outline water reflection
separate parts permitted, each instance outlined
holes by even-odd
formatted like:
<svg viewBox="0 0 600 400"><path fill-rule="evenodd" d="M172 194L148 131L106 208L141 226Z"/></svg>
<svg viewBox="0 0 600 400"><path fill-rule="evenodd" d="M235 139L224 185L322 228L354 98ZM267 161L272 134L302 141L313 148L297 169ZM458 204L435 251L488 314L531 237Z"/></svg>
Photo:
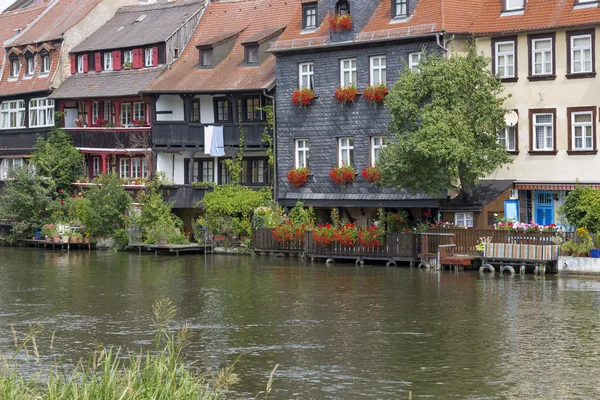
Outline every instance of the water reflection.
<svg viewBox="0 0 600 400"><path fill-rule="evenodd" d="M340 265L333 267L294 260L235 257L158 257L128 253L100 253L74 252L69 254L0 247L0 351L8 353L12 345L9 323L22 333L29 323L40 322L45 326L41 348L45 355L61 354L66 363L85 356L95 341L134 348L148 344L152 337L151 306L156 299L170 297L179 309L177 324L191 323L193 334L189 354L203 368L213 372L242 355L237 371L242 379L236 390L242 398L252 398L263 389L273 365L280 364L274 385L274 399L310 399L407 398L410 390L415 398L461 399L542 398L599 398L598 382L600 279L486 275L474 273L436 272L414 269ZM56 330L55 350L48 349L49 337Z"/></svg>

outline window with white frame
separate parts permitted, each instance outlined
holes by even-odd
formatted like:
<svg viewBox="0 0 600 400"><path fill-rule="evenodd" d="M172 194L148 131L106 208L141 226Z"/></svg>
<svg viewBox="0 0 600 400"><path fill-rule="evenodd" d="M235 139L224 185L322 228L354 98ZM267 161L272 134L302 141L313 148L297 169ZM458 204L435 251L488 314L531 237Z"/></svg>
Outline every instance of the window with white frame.
<svg viewBox="0 0 600 400"><path fill-rule="evenodd" d="M344 59L340 61L341 75L341 81L340 83L342 87L350 86L351 85L356 86L357 82L357 62L355 58L350 59Z"/></svg>
<svg viewBox="0 0 600 400"><path fill-rule="evenodd" d="M503 147L508 151L516 151L516 126L510 127L512 126L507 126L498 132L497 136L498 144Z"/></svg>
<svg viewBox="0 0 600 400"><path fill-rule="evenodd" d="M79 55L77 58L77 72L80 73L84 73L84 57L83 55Z"/></svg>
<svg viewBox="0 0 600 400"><path fill-rule="evenodd" d="M338 138L338 147L339 151L338 156L338 166L341 167L344 165L348 165L353 166L354 162L354 141L352 137L345 138Z"/></svg>
<svg viewBox="0 0 600 400"><path fill-rule="evenodd" d="M394 17L406 17L408 14L408 0L394 0Z"/></svg>
<svg viewBox="0 0 600 400"><path fill-rule="evenodd" d="M525 4L525 0L505 0L506 2L506 11L519 10L523 9Z"/></svg>
<svg viewBox="0 0 600 400"><path fill-rule="evenodd" d="M379 84L387 85L386 68L386 56L374 56L370 58L370 71L371 85L373 86Z"/></svg>
<svg viewBox="0 0 600 400"><path fill-rule="evenodd" d="M590 110L586 112L571 112L572 136L572 150L593 150L594 146L593 133L593 114Z"/></svg>
<svg viewBox="0 0 600 400"><path fill-rule="evenodd" d="M515 77L515 41L507 41L503 42L495 42L495 67L496 75L500 78L510 78Z"/></svg>
<svg viewBox="0 0 600 400"><path fill-rule="evenodd" d="M129 174L130 160L129 158L120 158L120 164L119 175L121 179L125 179L129 178Z"/></svg>
<svg viewBox="0 0 600 400"><path fill-rule="evenodd" d="M152 48L147 48L144 50L145 58L145 65L146 67L153 66L153 53Z"/></svg>
<svg viewBox="0 0 600 400"><path fill-rule="evenodd" d="M41 127L50 126L54 125L54 100L45 98L38 98L34 99L31 99L29 103L29 127Z"/></svg>
<svg viewBox="0 0 600 400"><path fill-rule="evenodd" d="M102 68L106 71L112 71L113 69L113 55L111 52L107 52L103 54L104 64L104 68Z"/></svg>
<svg viewBox="0 0 600 400"><path fill-rule="evenodd" d="M22 100L15 100L11 101L5 101L0 104L0 129L21 128L25 128L25 102Z"/></svg>
<svg viewBox="0 0 600 400"><path fill-rule="evenodd" d="M141 158L131 158L131 178L138 179L142 178L142 165Z"/></svg>
<svg viewBox="0 0 600 400"><path fill-rule="evenodd" d="M459 213L455 213L455 225L458 225L466 227L473 227L473 213L471 212L457 212Z"/></svg>
<svg viewBox="0 0 600 400"><path fill-rule="evenodd" d="M11 77L15 78L19 76L20 70L20 63L19 59L13 59L10 64L11 66L10 73L10 77Z"/></svg>
<svg viewBox="0 0 600 400"><path fill-rule="evenodd" d="M27 58L26 59L27 66L26 75L30 76L34 74L35 70L35 61L34 57L29 57Z"/></svg>
<svg viewBox="0 0 600 400"><path fill-rule="evenodd" d="M123 65L128 64L128 65L133 63L133 51L129 50L130 51L124 51L123 54Z"/></svg>
<svg viewBox="0 0 600 400"><path fill-rule="evenodd" d="M570 69L571 73L589 73L593 71L592 60L592 36L588 34L584 35L571 36L570 39L571 62Z"/></svg>
<svg viewBox="0 0 600 400"><path fill-rule="evenodd" d="M132 112L131 103L122 103L121 105L120 122L121 126L127 126L131 124L132 122Z"/></svg>
<svg viewBox="0 0 600 400"><path fill-rule="evenodd" d="M310 157L309 152L309 139L296 139L295 144L295 164L296 168L306 167L307 169L309 166L309 161Z"/></svg>
<svg viewBox="0 0 600 400"><path fill-rule="evenodd" d="M312 62L308 62L304 63L299 63L299 86L302 88L307 88L314 89L314 67Z"/></svg>
<svg viewBox="0 0 600 400"><path fill-rule="evenodd" d="M42 74L46 74L49 73L50 69L50 58L48 54L45 54L41 56L41 72Z"/></svg>
<svg viewBox="0 0 600 400"><path fill-rule="evenodd" d="M534 145L533 150L538 151L552 151L554 148L554 115L551 113L540 113L536 114L533 114L534 140Z"/></svg>
<svg viewBox="0 0 600 400"><path fill-rule="evenodd" d="M421 60L422 54L422 52L415 52L413 53L409 53L408 58L409 63L409 67L413 72L417 72L419 71L419 67L418 67Z"/></svg>
<svg viewBox="0 0 600 400"><path fill-rule="evenodd" d="M97 156L92 158L92 177L95 177L101 175L102 172L101 163L102 158Z"/></svg>
<svg viewBox="0 0 600 400"><path fill-rule="evenodd" d="M96 101L92 103L92 119L91 123L94 124L97 122L100 117L100 103L97 101Z"/></svg>
<svg viewBox="0 0 600 400"><path fill-rule="evenodd" d="M135 102L134 105L134 119L137 121L142 121L140 120L146 121L145 110L145 103L143 102Z"/></svg>
<svg viewBox="0 0 600 400"><path fill-rule="evenodd" d="M145 157L143 157L142 160L142 178L146 178L146 180L149 176L149 172L148 159Z"/></svg>
<svg viewBox="0 0 600 400"><path fill-rule="evenodd" d="M532 75L552 75L553 71L552 62L552 38L546 38L542 39L532 39L532 54L533 66Z"/></svg>
<svg viewBox="0 0 600 400"><path fill-rule="evenodd" d="M3 159L0 163L0 181L5 181L11 179L11 171L17 168L21 168L25 166L25 162L23 158L17 158L13 159Z"/></svg>
<svg viewBox="0 0 600 400"><path fill-rule="evenodd" d="M374 166L379 159L380 158L381 150L385 146L386 138L381 136L371 137L371 164Z"/></svg>

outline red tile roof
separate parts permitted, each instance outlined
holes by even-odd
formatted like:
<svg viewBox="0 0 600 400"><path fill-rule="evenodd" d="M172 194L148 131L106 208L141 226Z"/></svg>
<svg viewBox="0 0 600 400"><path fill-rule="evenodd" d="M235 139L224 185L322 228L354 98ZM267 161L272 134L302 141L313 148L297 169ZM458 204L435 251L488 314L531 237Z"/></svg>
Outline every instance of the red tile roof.
<svg viewBox="0 0 600 400"><path fill-rule="evenodd" d="M574 0L528 0L524 11L521 15L501 16L502 8L500 1L491 1L479 0L479 2L485 2L485 6L480 6L479 15L477 19L470 29L474 34L503 33L572 27L577 26L600 25L600 7L592 2L592 7L574 8Z"/></svg>
<svg viewBox="0 0 600 400"><path fill-rule="evenodd" d="M12 95L45 91L50 90L51 81L58 67L60 56L60 46L54 50L50 52L50 57L51 67L49 73L40 76L41 64L38 57L35 68L35 72L33 76L29 78L25 78L26 64L25 56L21 58L20 76L17 79L13 78L9 78L10 68L7 59L5 62L5 67L2 75L0 78L0 96Z"/></svg>
<svg viewBox="0 0 600 400"><path fill-rule="evenodd" d="M37 17L46 8L47 4L26 8L0 14L0 45L15 35L15 29L23 29ZM4 46L1 46L0 53L0 59L4 58L5 52Z"/></svg>
<svg viewBox="0 0 600 400"><path fill-rule="evenodd" d="M61 39L62 35L72 27L78 23L103 0L54 0L36 22L31 25L19 35L5 44L5 46L19 46L34 43L38 43Z"/></svg>
<svg viewBox="0 0 600 400"><path fill-rule="evenodd" d="M275 81L275 57L271 54L266 55L259 67L244 67L244 48L241 44L272 28L286 26L297 11L301 0L263 0L219 1L213 0L205 12L190 42L179 59L157 79L145 88L145 92L170 91L184 92L189 91L227 91L263 89L271 87ZM195 45L207 43L206 38L216 38L222 33L240 32L235 41L232 51L217 65L212 69L199 69L199 52Z"/></svg>

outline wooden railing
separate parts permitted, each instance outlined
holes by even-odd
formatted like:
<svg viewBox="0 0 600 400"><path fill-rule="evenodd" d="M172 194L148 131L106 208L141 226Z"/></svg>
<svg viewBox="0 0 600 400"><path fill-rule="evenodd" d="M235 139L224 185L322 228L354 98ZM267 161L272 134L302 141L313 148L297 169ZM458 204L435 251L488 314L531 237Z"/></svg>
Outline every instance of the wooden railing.
<svg viewBox="0 0 600 400"><path fill-rule="evenodd" d="M204 146L204 127L208 125L192 124L184 122L155 122L152 128L152 140L155 145L187 146L191 145L200 146ZM262 139L266 123L261 122L253 124L243 124L245 133L245 147L267 147L267 145ZM231 125L225 125L223 131L224 146L239 146L240 136L239 126Z"/></svg>
<svg viewBox="0 0 600 400"><path fill-rule="evenodd" d="M473 255L480 254L476 249L477 244L481 238L491 238L491 242L496 243L505 243L535 245L548 245L553 244L552 239L556 236L556 232L520 232L504 230L480 229L441 228L440 228L431 228L428 232L439 233L454 234L454 242L456 245L455 254L462 254ZM565 235L568 240L574 235L568 231Z"/></svg>
<svg viewBox="0 0 600 400"><path fill-rule="evenodd" d="M295 241L287 243L280 243L276 241L271 228L261 228L253 230L252 239L252 244L254 249L260 251L274 251L283 252L304 253L304 243L301 241Z"/></svg>

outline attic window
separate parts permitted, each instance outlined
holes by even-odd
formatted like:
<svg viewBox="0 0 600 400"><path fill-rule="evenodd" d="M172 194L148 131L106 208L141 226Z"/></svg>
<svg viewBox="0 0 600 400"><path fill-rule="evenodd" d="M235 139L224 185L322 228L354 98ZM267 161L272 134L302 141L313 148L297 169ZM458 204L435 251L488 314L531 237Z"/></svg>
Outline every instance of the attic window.
<svg viewBox="0 0 600 400"><path fill-rule="evenodd" d="M350 14L350 10L349 1L347 0L339 0L336 5L336 14L341 15L343 15Z"/></svg>
<svg viewBox="0 0 600 400"><path fill-rule="evenodd" d="M20 63L19 59L12 59L11 62L10 76L14 78L19 76L20 68Z"/></svg>
<svg viewBox="0 0 600 400"><path fill-rule="evenodd" d="M303 4L303 29L316 29L316 24L317 6L316 4Z"/></svg>
<svg viewBox="0 0 600 400"><path fill-rule="evenodd" d="M407 17L408 13L408 0L392 0L392 18L402 18Z"/></svg>
<svg viewBox="0 0 600 400"><path fill-rule="evenodd" d="M180 52L179 48L174 48L174 53L173 55L175 59L179 58L180 54Z"/></svg>
<svg viewBox="0 0 600 400"><path fill-rule="evenodd" d="M504 0L504 11L515 11L524 9L526 1L527 0Z"/></svg>
<svg viewBox="0 0 600 400"><path fill-rule="evenodd" d="M144 20L147 16L146 14L142 14L133 22L140 22Z"/></svg>
<svg viewBox="0 0 600 400"><path fill-rule="evenodd" d="M246 64L249 65L258 65L259 58L258 55L259 51L259 47L257 46L247 46L246 49Z"/></svg>
<svg viewBox="0 0 600 400"><path fill-rule="evenodd" d="M213 63L213 49L205 49L201 50L201 67L205 68L209 68L212 67Z"/></svg>

